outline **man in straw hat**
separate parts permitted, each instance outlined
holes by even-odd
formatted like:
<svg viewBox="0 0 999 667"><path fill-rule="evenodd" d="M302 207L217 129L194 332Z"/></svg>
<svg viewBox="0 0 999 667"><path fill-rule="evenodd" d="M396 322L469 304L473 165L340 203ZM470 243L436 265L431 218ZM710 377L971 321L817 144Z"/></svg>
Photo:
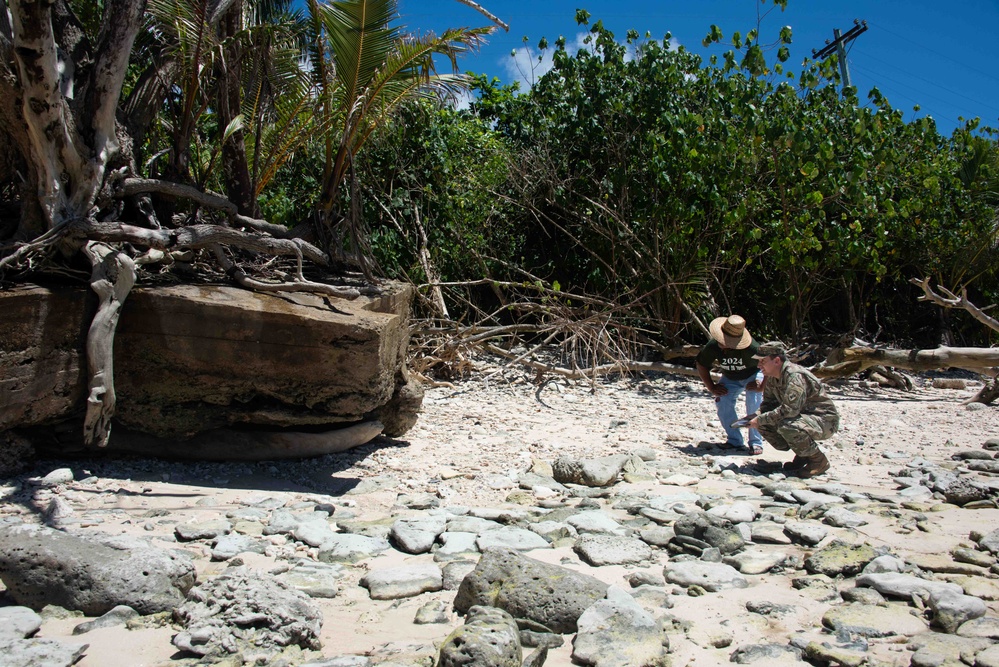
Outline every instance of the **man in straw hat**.
<svg viewBox="0 0 999 667"><path fill-rule="evenodd" d="M831 437L839 428L840 415L821 382L808 370L787 360L786 348L780 342L769 342L759 345L756 357L762 372L766 377L761 413L749 422L749 427L759 429L764 438L776 449L795 452L794 460L783 465L783 473L807 479L825 472L831 464L815 442Z"/></svg>
<svg viewBox="0 0 999 667"><path fill-rule="evenodd" d="M706 388L715 398L717 413L726 434L725 448L740 450L753 455L762 454L762 439L758 430L750 428L747 446L739 428L731 425L738 420L736 407L739 396L745 391L746 415L757 413L762 400L761 385L764 377L759 372L755 356L758 346L747 329L745 319L738 315L715 318L708 327L712 338L700 351L696 358L697 371ZM712 365L717 361L721 369L721 382L715 383L710 373Z"/></svg>

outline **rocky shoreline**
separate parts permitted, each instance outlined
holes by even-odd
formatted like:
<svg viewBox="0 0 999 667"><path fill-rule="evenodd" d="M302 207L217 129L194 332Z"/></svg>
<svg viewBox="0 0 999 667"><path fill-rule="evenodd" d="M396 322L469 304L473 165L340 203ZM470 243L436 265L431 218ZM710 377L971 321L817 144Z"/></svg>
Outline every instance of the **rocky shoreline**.
<svg viewBox="0 0 999 667"><path fill-rule="evenodd" d="M937 389L925 378L913 393L850 382L832 384L831 394L843 413L843 430L824 446L834 468L808 482L783 478L778 466L788 455L767 448L763 457L734 456L710 443L720 432L708 398L687 378L660 375L581 384L554 382L537 387L520 377L482 379L428 390L418 425L399 441L383 438L348 452L300 461L195 464L146 459L48 461L0 486L0 572L6 585L0 601L5 656L44 654L43 665L309 665L315 667L544 664L549 666L670 664L999 665L999 459L999 417L994 407L961 404L976 388ZM55 562L44 525L87 544L142 544L181 563L170 584L184 599L139 611L108 594L100 600L110 614L69 611L53 591L80 586L81 574L101 569L81 562L40 584L28 574ZM88 573L91 598L101 579ZM105 563L117 552L101 551Z"/></svg>

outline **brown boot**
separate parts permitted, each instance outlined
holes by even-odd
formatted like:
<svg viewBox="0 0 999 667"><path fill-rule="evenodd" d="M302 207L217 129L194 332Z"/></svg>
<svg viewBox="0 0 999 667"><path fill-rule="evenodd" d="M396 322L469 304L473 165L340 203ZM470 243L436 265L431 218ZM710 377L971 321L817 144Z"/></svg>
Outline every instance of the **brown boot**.
<svg viewBox="0 0 999 667"><path fill-rule="evenodd" d="M810 459L796 454L792 461L783 463L782 470L783 472L790 475L803 468L809 463Z"/></svg>
<svg viewBox="0 0 999 667"><path fill-rule="evenodd" d="M814 477L827 471L830 467L830 463L824 453L820 451L815 456L808 458L800 457L796 455L794 460L784 467L784 473L788 475L795 476L803 479Z"/></svg>

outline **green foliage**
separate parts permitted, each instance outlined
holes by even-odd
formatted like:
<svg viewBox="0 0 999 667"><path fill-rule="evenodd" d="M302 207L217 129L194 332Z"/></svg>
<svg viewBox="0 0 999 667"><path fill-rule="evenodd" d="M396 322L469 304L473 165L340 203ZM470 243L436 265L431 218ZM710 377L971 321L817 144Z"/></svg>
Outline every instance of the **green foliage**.
<svg viewBox="0 0 999 667"><path fill-rule="evenodd" d="M913 316L913 294L905 281L914 275L933 274L945 285L964 285L972 278L994 290L995 271L982 261L995 255L995 140L971 124L945 139L928 118L909 123L875 90L869 107L860 107L853 88L838 94L834 70L826 63L806 65L795 84L774 80L764 51L776 46L776 60L785 60L791 29L784 27L770 46L761 46L759 28L731 38L740 55L728 51L719 65L704 67L697 56L664 42L646 41L633 59L598 21L589 32L592 50L571 54L559 43L553 53L554 68L525 96L480 80L481 100L473 108L510 141L520 159L522 219L541 223L527 238L528 262L576 290L618 295L669 335L681 332L689 319L685 306L708 317L717 309L740 311L761 323L757 328L790 338L816 333L872 330ZM712 25L706 43L722 41L722 29Z"/></svg>
<svg viewBox="0 0 999 667"><path fill-rule="evenodd" d="M497 135L484 123L467 112L456 111L429 100L409 102L386 129L371 141L359 160L360 177L365 189L365 215L378 261L386 274L419 282L429 280L418 254L427 248L432 263L446 280L473 276L502 277L506 272L493 258L517 257L523 233L511 224L513 218L509 198L503 190L508 179L510 152Z"/></svg>
<svg viewBox="0 0 999 667"><path fill-rule="evenodd" d="M700 339L690 322L735 310L754 321L753 331L790 340L811 335L890 330L895 337L938 338L936 311L916 303L909 277L930 275L953 290L968 286L983 304L999 300L996 272L999 153L994 132L974 120L945 138L928 117L907 122L876 88L862 105L855 88L839 91L835 59L806 64L796 76L784 70L793 33L787 26L768 29L764 17L787 6L785 1L762 2L758 25L729 35L712 25L704 43L730 46L708 62L682 48L628 31L623 44L586 10L576 10L576 22L589 28L585 48L571 53L564 37L536 42L541 52L551 51L554 67L527 92L484 77L435 73L434 55L451 62L489 30L448 31L440 36L405 36L398 27L395 0L310 0L306 17L264 12L266 3L248 3L262 13L237 35L220 36L212 31L205 0L149 0L159 46L176 67L157 130L149 135L147 154L169 149L174 169L203 187L219 189L223 142L242 141L262 215L291 226L309 219L340 220L348 210L363 220L350 233L363 233L384 274L416 281L541 278L564 294L594 294L620 304L626 317L669 338ZM224 71L223 53L244 52L239 123L218 120L209 94ZM469 85L478 95L469 112L451 110L439 100ZM94 20L93 4L77 3L84 25ZM306 44L311 68L300 68L295 58Z"/></svg>
<svg viewBox="0 0 999 667"><path fill-rule="evenodd" d="M467 86L466 76L459 74L438 74L434 57L444 57L457 71L457 57L480 42L493 28L449 29L439 35L416 36L404 34L401 30L396 0L336 0L326 3L308 0L311 29L310 52L319 103L313 109L327 138L323 180L318 202L319 209L329 214L336 205L345 179L358 152L375 130L388 122L399 105L416 98L429 99L439 94L453 96Z"/></svg>

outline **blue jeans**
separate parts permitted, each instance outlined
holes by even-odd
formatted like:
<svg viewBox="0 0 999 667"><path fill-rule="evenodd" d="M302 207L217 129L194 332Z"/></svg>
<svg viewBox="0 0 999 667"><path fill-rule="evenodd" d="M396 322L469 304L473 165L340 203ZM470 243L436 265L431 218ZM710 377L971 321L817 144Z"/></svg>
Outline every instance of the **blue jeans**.
<svg viewBox="0 0 999 667"><path fill-rule="evenodd" d="M719 382L728 389L728 394L715 398L718 417L727 435L727 443L731 445L741 447L745 445L744 438L741 428L734 428L729 425L741 417L736 411L737 402L740 395L745 392L746 415L758 412L762 401L762 391L745 391L746 385L755 380L758 384L763 378L761 371L754 376L741 380L733 380L723 376ZM762 437L757 429L749 429L749 446L762 446Z"/></svg>

